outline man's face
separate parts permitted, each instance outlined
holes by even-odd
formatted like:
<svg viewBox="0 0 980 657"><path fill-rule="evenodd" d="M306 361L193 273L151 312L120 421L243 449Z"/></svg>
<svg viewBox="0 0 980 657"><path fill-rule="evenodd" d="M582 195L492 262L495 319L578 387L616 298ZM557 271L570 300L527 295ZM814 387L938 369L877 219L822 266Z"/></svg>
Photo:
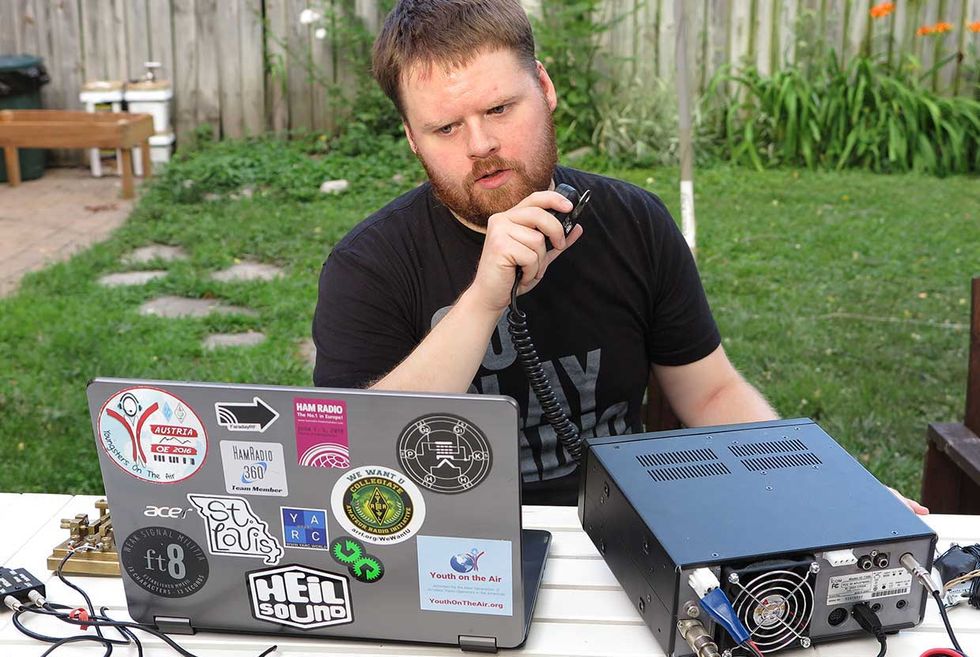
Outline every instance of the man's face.
<svg viewBox="0 0 980 657"><path fill-rule="evenodd" d="M436 63L427 70L417 66L407 71L400 84L405 117L405 131L413 150L421 161L440 200L461 218L479 227L485 227L490 215L510 209L532 192L549 188L557 158L552 114L557 102L553 85L540 62L532 74L509 49L482 52L465 66L448 69Z"/></svg>

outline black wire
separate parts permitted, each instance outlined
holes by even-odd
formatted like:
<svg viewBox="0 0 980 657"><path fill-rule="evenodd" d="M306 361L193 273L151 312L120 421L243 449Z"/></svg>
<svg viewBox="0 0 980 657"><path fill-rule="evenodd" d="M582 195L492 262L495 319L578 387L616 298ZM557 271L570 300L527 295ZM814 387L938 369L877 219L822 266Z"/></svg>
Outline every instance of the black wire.
<svg viewBox="0 0 980 657"><path fill-rule="evenodd" d="M943 621L947 632L956 651L965 657L966 656L954 633L946 610L939 592L937 589L931 592L934 599L935 599L939 607L941 615Z"/></svg>
<svg viewBox="0 0 980 657"><path fill-rule="evenodd" d="M266 657L270 654L277 649L278 645L273 645L261 653L258 657Z"/></svg>
<svg viewBox="0 0 980 657"><path fill-rule="evenodd" d="M95 617L96 614L93 603L87 593L80 587L68 581L63 572L63 568L70 558L75 554L76 550L69 550L61 561L56 569L55 574L62 583L78 592L83 598L87 605L90 617ZM103 657L109 657L113 649L110 642ZM105 638L99 626L94 626L99 637Z"/></svg>
<svg viewBox="0 0 980 657"><path fill-rule="evenodd" d="M575 461L580 461L584 447L578 428L568 417L563 410L543 368L531 338L527 323L527 315L517 307L517 292L522 276L522 271L519 266L516 271L515 280L512 287L510 308L507 314L508 330L516 353L529 384L540 404L544 417L555 430L557 438L564 448Z"/></svg>
<svg viewBox="0 0 980 657"><path fill-rule="evenodd" d="M66 644L84 641L94 641L102 643L106 645L107 649L111 649L111 640L101 636L85 635L72 635L74 636L65 637L54 642L46 651L42 653L40 657L46 657L52 653L58 648Z"/></svg>

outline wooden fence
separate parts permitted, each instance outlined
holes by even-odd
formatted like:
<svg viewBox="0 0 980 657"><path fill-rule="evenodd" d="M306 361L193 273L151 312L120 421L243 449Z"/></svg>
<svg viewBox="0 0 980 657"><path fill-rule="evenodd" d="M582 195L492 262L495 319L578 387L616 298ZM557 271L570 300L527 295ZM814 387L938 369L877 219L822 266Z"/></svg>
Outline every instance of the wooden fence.
<svg viewBox="0 0 980 657"><path fill-rule="evenodd" d="M317 6L320 0L0 0L0 53L24 52L42 56L53 81L43 89L43 103L50 108L77 108L80 84L93 79L134 79L142 73L145 60L162 61L162 76L174 82L173 115L178 141L204 122L216 127L222 136L235 137L271 131L331 130L337 120L324 87L310 77L310 63L320 71L320 78L343 83L353 72L328 41L314 38L314 26L301 24L298 16L308 5ZM690 52L694 89L701 90L722 64L751 62L767 73L795 60L808 39L823 38L843 59L864 51L897 58L904 54L915 54L925 70L957 50L976 53L979 35L967 29L969 23L980 20L980 0L896 0L893 15L872 20L868 12L877 0L688 0ZM642 80L657 76L671 79L675 67L674 0L605 0L604 11L614 25L603 37L620 73ZM962 93L974 82L965 63L951 60L927 80L941 93ZM376 0L333 0L352 7L371 31L382 21ZM945 34L922 37L915 34L917 27L943 20L954 26ZM802 40L796 39L796 27L801 18L810 22ZM541 0L524 0L531 14L540 11Z"/></svg>

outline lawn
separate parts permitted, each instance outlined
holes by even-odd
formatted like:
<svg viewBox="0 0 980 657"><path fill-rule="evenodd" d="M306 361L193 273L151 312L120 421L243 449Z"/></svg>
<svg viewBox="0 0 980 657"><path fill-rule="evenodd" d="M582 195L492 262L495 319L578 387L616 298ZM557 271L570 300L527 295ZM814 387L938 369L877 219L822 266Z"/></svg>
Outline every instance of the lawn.
<svg viewBox="0 0 980 657"><path fill-rule="evenodd" d="M330 247L357 221L421 180L421 171L402 142L369 143L352 138L330 150L316 139L286 145L273 141L221 143L175 163L143 197L128 223L108 240L64 263L27 277L16 295L0 301L0 490L98 493L101 485L85 397L86 381L97 376L309 385L312 371L299 346L309 334L319 268ZM926 423L962 419L965 389L970 277L980 273L980 187L975 179L780 170L763 172L723 167L698 171L696 185L699 234L698 262L731 360L765 393L784 417L812 416L881 479L911 496L918 495ZM120 257L150 242L183 246L190 259L169 265L169 275L138 288L103 288L96 282L100 275L124 270ZM138 315L139 304L162 294L215 298L256 310L256 317L214 316L203 319L171 320ZM207 277L240 259L258 260L283 267L286 276L267 283L218 283ZM677 213L676 169L610 171L657 193ZM254 348L206 351L200 341L209 333L260 330L269 338ZM338 196L321 194L317 186L328 178L349 178L352 189Z"/></svg>

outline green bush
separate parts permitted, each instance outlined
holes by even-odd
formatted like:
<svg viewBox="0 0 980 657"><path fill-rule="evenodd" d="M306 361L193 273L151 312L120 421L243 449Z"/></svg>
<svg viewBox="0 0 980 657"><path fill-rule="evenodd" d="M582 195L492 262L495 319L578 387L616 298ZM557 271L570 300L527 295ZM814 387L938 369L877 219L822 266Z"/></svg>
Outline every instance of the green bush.
<svg viewBox="0 0 980 657"><path fill-rule="evenodd" d="M942 97L917 85L911 77L899 71L891 71L867 57L857 57L843 69L829 52L821 66L814 67L809 75L792 66L766 77L751 66L738 76L722 71L712 82L705 100L718 108L713 126L722 157L761 169L767 166L787 165L826 169L860 168L875 172L917 171L941 176L980 171L980 103L967 97ZM722 103L724 82L734 86L733 100Z"/></svg>

